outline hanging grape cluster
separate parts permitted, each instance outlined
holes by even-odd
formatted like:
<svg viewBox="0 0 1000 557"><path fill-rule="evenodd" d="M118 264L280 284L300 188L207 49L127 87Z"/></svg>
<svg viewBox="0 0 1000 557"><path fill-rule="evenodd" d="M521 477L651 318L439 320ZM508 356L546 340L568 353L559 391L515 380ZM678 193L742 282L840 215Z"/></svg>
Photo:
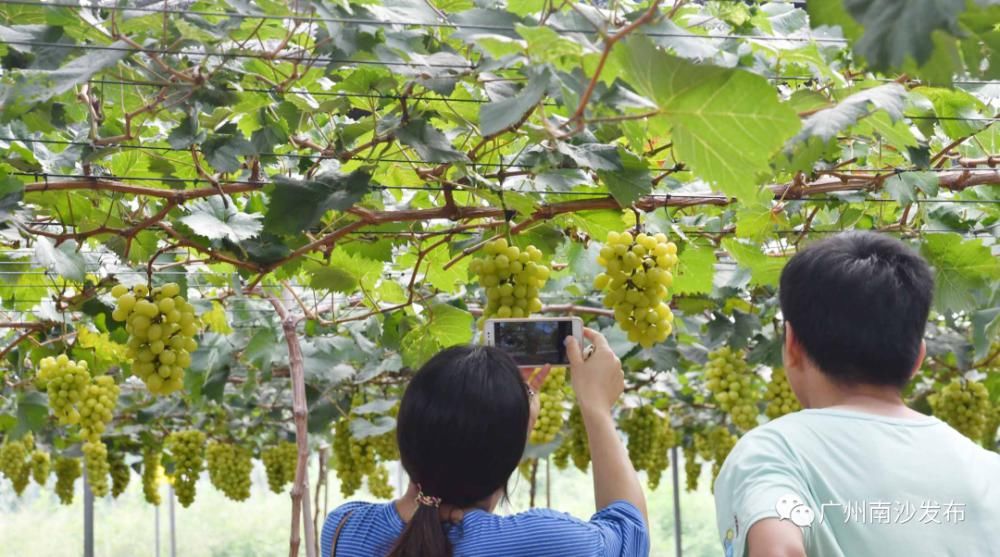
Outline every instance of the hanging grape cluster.
<svg viewBox="0 0 1000 557"><path fill-rule="evenodd" d="M20 496L29 483L31 476L31 465L30 454L34 449L34 441L30 434L19 440L7 439L0 447L0 474L10 480L16 494Z"/></svg>
<svg viewBox="0 0 1000 557"><path fill-rule="evenodd" d="M719 425L708 428L704 433L697 433L694 438L696 451L702 459L713 463L712 471L713 485L714 491L714 480L718 475L725 460L739 439L725 426Z"/></svg>
<svg viewBox="0 0 1000 557"><path fill-rule="evenodd" d="M111 376L103 375L95 378L86 386L79 400L79 414L80 436L83 440L93 443L99 442L101 436L112 419L114 408L116 407L120 389Z"/></svg>
<svg viewBox="0 0 1000 557"><path fill-rule="evenodd" d="M191 362L191 354L197 349L196 336L201 326L194 309L180 293L180 286L175 283L169 283L151 290L143 285L137 285L130 290L123 285L116 285L111 292L118 302L112 316L115 320L126 323L126 330L131 335L127 343L129 357L133 360L132 372L142 379L151 393L158 395L166 395L182 389L184 372Z"/></svg>
<svg viewBox="0 0 1000 557"><path fill-rule="evenodd" d="M51 470L51 463L49 453L37 448L31 453L31 468L33 480L40 486L44 486L46 483Z"/></svg>
<svg viewBox="0 0 1000 557"><path fill-rule="evenodd" d="M726 345L710 354L705 372L706 386L712 394L720 409L728 413L734 425L745 431L751 429L757 425L758 410L757 405L757 394L754 383L756 376L746 362L744 351L735 351Z"/></svg>
<svg viewBox="0 0 1000 557"><path fill-rule="evenodd" d="M983 446L989 450L995 450L997 447L997 442L998 430L1000 430L1000 406L994 406L989 413L982 441Z"/></svg>
<svg viewBox="0 0 1000 557"><path fill-rule="evenodd" d="M124 453L118 451L110 453L108 457L111 479L112 480L111 493L114 498L118 497L123 493L129 484L131 475L130 470L125 462Z"/></svg>
<svg viewBox="0 0 1000 557"><path fill-rule="evenodd" d="M82 474L80 461L74 458L66 457L58 457L53 464L53 469L57 479L55 487L55 491L60 500L61 504L66 505L72 504L74 493L74 485L76 481Z"/></svg>
<svg viewBox="0 0 1000 557"><path fill-rule="evenodd" d="M84 464L87 474L88 486L95 497L103 497L108 494L110 488L108 478L110 470L107 449L104 443L100 441L94 442L89 441L82 444L82 449L84 460Z"/></svg>
<svg viewBox="0 0 1000 557"><path fill-rule="evenodd" d="M487 302L483 312L483 319L494 317L502 318L519 317L526 317L541 310L542 305L538 296L550 275L550 269L541 263L543 253L534 246L528 246L523 250L515 246L509 245L505 239L497 239L486 244L482 251L483 255L474 259L469 266L470 271L479 277L479 282L485 290Z"/></svg>
<svg viewBox="0 0 1000 557"><path fill-rule="evenodd" d="M282 442L277 445L263 450L261 454L261 459L264 465L270 489L275 493L282 493L286 485L293 482L295 478L298 458L298 451L295 443L287 442Z"/></svg>
<svg viewBox="0 0 1000 557"><path fill-rule="evenodd" d="M613 309L616 321L627 334L630 341L638 343L647 348L668 338L673 328L673 314L666 302L673 279L672 270L678 261L676 244L668 241L664 234L658 233L652 236L640 233L634 237L628 232L617 233L613 231L608 234L606 245L601 250L597 261L606 269L595 278L594 287L605 292L604 305Z"/></svg>
<svg viewBox="0 0 1000 557"><path fill-rule="evenodd" d="M988 416L992 409L987 388L982 383L961 378L954 378L937 392L931 394L928 398L933 414L967 437L978 442L983 438L987 426Z"/></svg>
<svg viewBox="0 0 1000 557"><path fill-rule="evenodd" d="M57 357L44 357L39 362L39 370L36 381L39 388L46 390L49 398L49 406L61 425L71 425L79 423L81 417L77 405L91 381L91 377L86 361L72 361L65 354L61 354Z"/></svg>
<svg viewBox="0 0 1000 557"><path fill-rule="evenodd" d="M683 455L685 466L686 489L689 493L697 490L700 476L702 471L702 464L698 461L698 457L694 443L689 443L683 447Z"/></svg>
<svg viewBox="0 0 1000 557"><path fill-rule="evenodd" d="M334 459L333 466L341 483L341 492L346 497L351 497L361 486L366 475L370 493L378 497L392 497L392 491L387 470L384 464L379 464L378 460L394 460L398 458L398 448L393 430L381 434L360 439L355 438L351 429L352 416L349 414L336 421L334 428L334 437L332 447Z"/></svg>
<svg viewBox="0 0 1000 557"><path fill-rule="evenodd" d="M557 468L561 470L567 468L570 460L581 472L587 472L590 462L589 443L580 408L575 403L570 411L568 420L566 433L560 446L553 455L553 461Z"/></svg>
<svg viewBox="0 0 1000 557"><path fill-rule="evenodd" d="M152 505L159 505L161 501L159 487L163 474L161 464L161 452L158 447L150 445L145 445L142 450L143 461L142 472L143 491L145 500Z"/></svg>
<svg viewBox="0 0 1000 557"><path fill-rule="evenodd" d="M187 507L193 503L196 493L196 483L203 468L206 437L204 433L198 430L188 430L171 433L166 440L166 447L174 461L174 468L172 478L176 495L182 506Z"/></svg>
<svg viewBox="0 0 1000 557"><path fill-rule="evenodd" d="M678 443L676 433L671 426L668 418L661 416L652 405L644 405L624 412L619 421L619 427L627 436L627 446L629 457L637 471L643 470L647 471L647 482L651 490L657 488L662 474L669 464L668 451Z"/></svg>
<svg viewBox="0 0 1000 557"><path fill-rule="evenodd" d="M246 449L230 443L214 442L208 444L206 451L206 461L211 483L227 497L235 501L243 501L249 498L251 482L250 476L253 468L251 453Z"/></svg>
<svg viewBox="0 0 1000 557"><path fill-rule="evenodd" d="M774 419L787 414L801 410L801 406L794 394L788 381L787 374L783 368L775 368L772 372L771 379L767 386L765 394L766 405L765 412L768 418Z"/></svg>
<svg viewBox="0 0 1000 557"><path fill-rule="evenodd" d="M565 398L566 378L566 367L553 367L546 377L538 394L540 407L539 414L531 433L529 441L533 444L544 444L553 441L562 428L564 421L564 410L563 403Z"/></svg>

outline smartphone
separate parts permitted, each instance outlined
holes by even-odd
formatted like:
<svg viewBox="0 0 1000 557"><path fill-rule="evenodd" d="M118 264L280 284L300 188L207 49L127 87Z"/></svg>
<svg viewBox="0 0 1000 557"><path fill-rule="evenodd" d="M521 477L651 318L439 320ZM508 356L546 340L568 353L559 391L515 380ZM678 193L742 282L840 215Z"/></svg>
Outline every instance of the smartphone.
<svg viewBox="0 0 1000 557"><path fill-rule="evenodd" d="M487 320L484 325L485 344L499 348L509 354L520 367L531 368L550 364L554 366L565 365L569 363L564 342L566 337L573 336L582 347L583 321L578 317L557 317L555 318L496 318Z"/></svg>

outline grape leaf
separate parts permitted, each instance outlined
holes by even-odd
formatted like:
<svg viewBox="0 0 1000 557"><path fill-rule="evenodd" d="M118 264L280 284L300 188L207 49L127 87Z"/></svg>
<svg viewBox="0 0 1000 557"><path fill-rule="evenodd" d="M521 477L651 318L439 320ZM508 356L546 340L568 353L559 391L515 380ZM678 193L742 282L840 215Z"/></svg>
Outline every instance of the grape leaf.
<svg viewBox="0 0 1000 557"><path fill-rule="evenodd" d="M55 246L49 238L39 236L35 241L34 259L38 265L56 273L67 279L80 282L84 280L86 269L86 264L84 258L77 250L77 244L72 239Z"/></svg>
<svg viewBox="0 0 1000 557"><path fill-rule="evenodd" d="M444 134L421 119L414 119L395 131L396 136L400 142L414 149L422 160L429 162L436 162L441 163L468 160L465 154L455 149Z"/></svg>
<svg viewBox="0 0 1000 557"><path fill-rule="evenodd" d="M274 176L274 184L270 193L270 202L263 223L266 231L276 234L295 234L316 225L328 210L344 210L358 202L369 191L371 175L367 171L359 170L346 175L333 173L321 174L312 179L300 180L279 176Z"/></svg>
<svg viewBox="0 0 1000 557"><path fill-rule="evenodd" d="M1000 260L993 255L989 247L983 244L981 239L963 240L962 236L956 233L925 235L921 251L935 270L935 306L941 311L957 311L970 310L976 307L976 292L1000 278Z"/></svg>
<svg viewBox="0 0 1000 557"><path fill-rule="evenodd" d="M680 254L675 278L672 289L675 294L705 294L711 292L716 259L713 246L697 246L689 243L686 248Z"/></svg>
<svg viewBox="0 0 1000 557"><path fill-rule="evenodd" d="M551 75L548 71L544 70L533 75L525 86L519 93L512 97L484 104L480 108L479 116L480 132L483 137L489 137L500 133L519 122L541 101L548 87Z"/></svg>
<svg viewBox="0 0 1000 557"><path fill-rule="evenodd" d="M250 214L239 211L231 201L227 205L221 196L213 196L191 204L189 214L178 219L195 233L210 240L227 239L235 243L258 235L262 229L261 214Z"/></svg>
<svg viewBox="0 0 1000 557"><path fill-rule="evenodd" d="M741 267L748 269L751 274L751 282L762 285L777 285L782 269L787 261L786 257L774 257L764 254L754 245L742 243L734 239L727 239L723 241L723 246Z"/></svg>
<svg viewBox="0 0 1000 557"><path fill-rule="evenodd" d="M740 200L754 197L760 174L768 171L770 156L801 127L797 116L790 107L779 102L774 90L763 77L743 71L693 63L661 52L645 37L634 36L616 45L613 55L639 93L656 101L660 108L660 119L672 128L674 148L679 156L688 163L694 173L722 191Z"/></svg>

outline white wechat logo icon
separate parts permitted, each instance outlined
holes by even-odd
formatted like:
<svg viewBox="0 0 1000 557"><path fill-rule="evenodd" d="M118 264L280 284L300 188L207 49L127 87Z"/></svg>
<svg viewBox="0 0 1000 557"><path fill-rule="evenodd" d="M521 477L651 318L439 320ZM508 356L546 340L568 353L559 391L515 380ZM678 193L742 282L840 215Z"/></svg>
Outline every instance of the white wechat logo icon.
<svg viewBox="0 0 1000 557"><path fill-rule="evenodd" d="M806 505L799 496L793 493L789 493L779 498L775 507L780 520L788 520L800 527L808 527L814 522L815 518L814 512Z"/></svg>

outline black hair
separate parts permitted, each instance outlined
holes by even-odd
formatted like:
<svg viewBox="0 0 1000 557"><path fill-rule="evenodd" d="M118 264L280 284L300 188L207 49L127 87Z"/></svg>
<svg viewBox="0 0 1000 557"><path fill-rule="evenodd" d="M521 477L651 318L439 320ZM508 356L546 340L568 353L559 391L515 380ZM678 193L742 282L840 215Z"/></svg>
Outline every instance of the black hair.
<svg viewBox="0 0 1000 557"><path fill-rule="evenodd" d="M397 417L397 437L402 465L413 482L420 485L425 495L440 498L444 504L464 508L483 500L502 489L506 494L506 483L520 461L527 442L530 404L520 370L510 356L497 348L482 346L458 346L443 350L430 359L415 375L405 390ZM452 556L452 549L436 508L420 505L389 553L389 557Z"/></svg>
<svg viewBox="0 0 1000 557"><path fill-rule="evenodd" d="M792 257L781 274L779 293L782 313L806 353L824 374L838 382L902 387L906 385L917 362L933 295L933 277L927 262L903 242L882 234L856 231L839 234L814 243Z"/></svg>

